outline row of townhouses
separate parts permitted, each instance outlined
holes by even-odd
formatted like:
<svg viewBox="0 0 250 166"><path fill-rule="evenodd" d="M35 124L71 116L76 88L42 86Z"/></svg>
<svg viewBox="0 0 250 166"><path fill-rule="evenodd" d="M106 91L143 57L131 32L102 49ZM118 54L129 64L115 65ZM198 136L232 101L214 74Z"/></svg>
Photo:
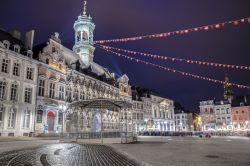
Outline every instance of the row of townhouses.
<svg viewBox="0 0 250 166"><path fill-rule="evenodd" d="M45 133L53 133L70 132L72 127L70 120L72 116L66 112L68 104L72 102L97 98L104 98L125 100L133 104L133 109L121 110L119 117L117 112L107 110L102 117L97 110L83 110L78 116L81 121L79 124L80 131L96 132L100 131L100 118L102 119L104 131L132 131L136 132L148 130L167 131L174 131L175 129L173 101L148 92L148 91L143 92L139 89L133 88L129 85L129 79L127 75L118 78L107 69L99 65L93 61L95 48L94 46L93 35L95 25L90 16L84 11L77 19L74 24L75 36L75 43L72 50L63 46L58 32L56 33L46 42L33 47L34 31L26 32L24 44L21 39L21 33L16 30L9 32L0 29L0 136L27 136L32 134L39 135ZM127 119L121 121L118 119Z"/></svg>
<svg viewBox="0 0 250 166"><path fill-rule="evenodd" d="M250 96L237 96L239 97L235 97L232 101L228 100L223 100L219 101L213 100L204 101L200 102L200 112L202 128L203 131L236 131L234 132L240 131L238 132L250 131Z"/></svg>

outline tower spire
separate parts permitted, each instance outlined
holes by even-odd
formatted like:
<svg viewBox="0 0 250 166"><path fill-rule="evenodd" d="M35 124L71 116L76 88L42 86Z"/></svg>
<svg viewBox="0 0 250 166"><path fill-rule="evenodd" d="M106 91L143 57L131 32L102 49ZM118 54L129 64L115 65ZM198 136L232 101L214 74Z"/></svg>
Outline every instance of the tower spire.
<svg viewBox="0 0 250 166"><path fill-rule="evenodd" d="M88 13L86 12L87 6L87 1L84 1L84 6L83 15L86 15Z"/></svg>
<svg viewBox="0 0 250 166"><path fill-rule="evenodd" d="M85 0L84 2L84 6L83 11L78 17L74 24L75 38L75 43L73 47L73 51L77 54L78 54L81 61L85 66L89 66L93 61L94 53L95 49L93 39L93 34L95 27L95 25L90 16L87 16L87 1Z"/></svg>
<svg viewBox="0 0 250 166"><path fill-rule="evenodd" d="M225 76L224 89L224 99L231 100L233 99L233 96L232 85L229 80L228 74L226 72Z"/></svg>

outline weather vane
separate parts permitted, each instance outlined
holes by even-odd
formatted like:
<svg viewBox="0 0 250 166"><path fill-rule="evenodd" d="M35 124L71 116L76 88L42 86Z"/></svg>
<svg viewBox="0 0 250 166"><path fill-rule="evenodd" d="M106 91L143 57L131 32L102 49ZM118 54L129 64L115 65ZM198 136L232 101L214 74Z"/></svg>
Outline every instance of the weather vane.
<svg viewBox="0 0 250 166"><path fill-rule="evenodd" d="M84 8L83 15L86 15L86 13L87 1L84 1Z"/></svg>

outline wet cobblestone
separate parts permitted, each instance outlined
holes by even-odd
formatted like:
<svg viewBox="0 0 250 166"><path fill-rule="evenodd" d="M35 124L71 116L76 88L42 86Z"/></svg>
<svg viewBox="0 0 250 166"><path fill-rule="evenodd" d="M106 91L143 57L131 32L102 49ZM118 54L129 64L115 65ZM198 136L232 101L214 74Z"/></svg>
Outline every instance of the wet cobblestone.
<svg viewBox="0 0 250 166"><path fill-rule="evenodd" d="M21 150L17 151L13 151L0 154L0 166L31 166L35 165L42 166L98 166L137 166L138 164L134 161L129 159L125 156L115 151L110 147L105 145L83 144L82 145L76 144L55 144L53 145L48 145L37 148Z"/></svg>

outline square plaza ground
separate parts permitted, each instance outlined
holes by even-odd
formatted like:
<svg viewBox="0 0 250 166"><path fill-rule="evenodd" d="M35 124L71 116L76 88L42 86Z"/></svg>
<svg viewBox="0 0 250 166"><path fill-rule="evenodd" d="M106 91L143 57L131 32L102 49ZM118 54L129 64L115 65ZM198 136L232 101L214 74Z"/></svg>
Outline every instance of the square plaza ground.
<svg viewBox="0 0 250 166"><path fill-rule="evenodd" d="M43 165L42 162L52 165L56 165L62 162L67 165L73 165L77 166L84 165L118 165L116 166L125 165L142 165L165 166L250 166L250 139L241 137L214 137L209 139L194 137L154 137L138 137L138 143L130 144L108 144L107 146L103 146L96 144L92 144L61 143L57 140L21 139L0 139L0 164L11 165L22 164L39 165ZM113 146L113 150L109 148ZM112 153L112 156L108 155Z"/></svg>
<svg viewBox="0 0 250 166"><path fill-rule="evenodd" d="M136 144L115 144L111 145L111 146L128 155L131 156L139 161L142 161L150 165L159 166L250 166L250 138L230 137L214 137L210 139L201 139L197 137L139 137L139 142Z"/></svg>

